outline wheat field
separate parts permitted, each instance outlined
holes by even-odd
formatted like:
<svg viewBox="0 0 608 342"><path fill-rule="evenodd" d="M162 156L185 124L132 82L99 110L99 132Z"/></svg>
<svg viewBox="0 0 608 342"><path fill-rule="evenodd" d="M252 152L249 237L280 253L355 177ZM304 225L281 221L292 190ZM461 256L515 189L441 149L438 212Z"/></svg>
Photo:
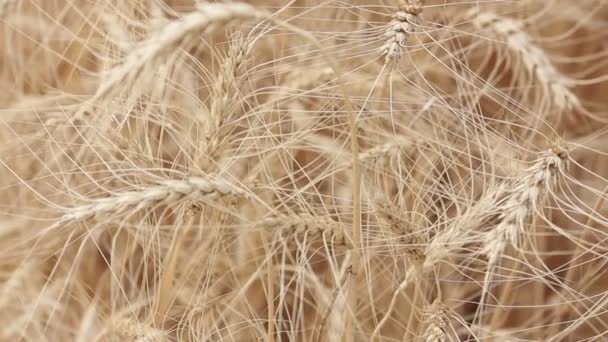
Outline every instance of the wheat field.
<svg viewBox="0 0 608 342"><path fill-rule="evenodd" d="M415 342L608 341L608 2L601 0L253 0L231 1L169 0L0 0L0 341L267 341L396 341Z"/></svg>

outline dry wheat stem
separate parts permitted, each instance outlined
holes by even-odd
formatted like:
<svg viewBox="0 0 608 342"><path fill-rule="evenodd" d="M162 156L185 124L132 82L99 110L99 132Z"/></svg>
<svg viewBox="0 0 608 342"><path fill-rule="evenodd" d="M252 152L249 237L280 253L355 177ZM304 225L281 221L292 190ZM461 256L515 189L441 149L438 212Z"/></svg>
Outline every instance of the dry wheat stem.
<svg viewBox="0 0 608 342"><path fill-rule="evenodd" d="M385 58L385 64L398 62L407 47L407 43L409 36L417 31L417 28L420 24L420 14L423 8L420 0L399 0L397 12L393 15L393 19L389 22L388 27L383 35L384 40L384 44L379 48L378 53Z"/></svg>
<svg viewBox="0 0 608 342"><path fill-rule="evenodd" d="M177 296L174 284L178 258L181 251L183 240L185 238L187 231L192 225L194 221L194 212L188 209L182 209L178 222L183 222L176 229L170 248L166 256L162 274L161 275L157 298L154 309L154 322L157 328L163 328L166 320L168 316L171 305Z"/></svg>
<svg viewBox="0 0 608 342"><path fill-rule="evenodd" d="M576 269L575 261L581 257L584 252L584 248L578 244L571 256L566 268L567 268L566 274L564 277L564 283L567 287L575 281ZM559 327L558 323L562 322L569 314L568 309L570 305L569 303L564 303L558 307L556 316L553 322L556 329ZM597 213L606 201L606 195L608 195L608 185L602 192L595 204L593 209L593 213ZM592 214L587 219L583 226L586 227L591 226L593 217ZM567 298L565 289L561 294L562 298ZM585 235L591 235L591 231L587 231Z"/></svg>
<svg viewBox="0 0 608 342"><path fill-rule="evenodd" d="M392 295L391 300L387 309L382 319L378 323L374 329L371 335L369 340L373 342L377 339L381 339L380 332L382 328L388 321L395 307L398 297L412 282L417 280L415 277L415 272L407 272L404 280L399 284L397 288Z"/></svg>

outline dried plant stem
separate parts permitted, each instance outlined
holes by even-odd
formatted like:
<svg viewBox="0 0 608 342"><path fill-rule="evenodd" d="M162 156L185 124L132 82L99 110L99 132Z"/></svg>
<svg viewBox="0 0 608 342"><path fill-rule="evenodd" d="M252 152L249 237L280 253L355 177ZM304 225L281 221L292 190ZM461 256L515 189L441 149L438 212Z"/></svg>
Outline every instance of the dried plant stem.
<svg viewBox="0 0 608 342"><path fill-rule="evenodd" d="M386 312L383 317L376 326L372 333L370 337L370 341L376 341L376 339L381 341L381 337L380 332L382 328L388 321L394 309L399 295L411 284L413 279L407 275L406 278L402 281L394 292Z"/></svg>
<svg viewBox="0 0 608 342"><path fill-rule="evenodd" d="M509 299L512 294L513 289L515 282L509 280L501 290L497 298L497 304L504 307L508 307L509 303ZM504 310L497 307L493 312L490 318L489 326L491 331L498 329L501 323L504 322L505 317L503 316ZM508 268L509 270L507 276L517 273L521 268L521 263L514 262L512 268Z"/></svg>
<svg viewBox="0 0 608 342"><path fill-rule="evenodd" d="M176 292L174 287L175 275L177 261L181 250L183 240L187 232L193 224L194 218L193 213L186 212L179 215L182 216L179 221L185 222L176 228L176 231L165 261L158 291L157 299L154 310L154 320L155 324L158 328L162 329L172 302L176 299ZM188 216L184 221L184 214Z"/></svg>
<svg viewBox="0 0 608 342"><path fill-rule="evenodd" d="M318 330L318 334L315 340L317 342L322 341L322 334L325 330L331 318L332 325L342 323L341 321L332 318L336 310L334 307L340 296L344 296L346 283L351 275L351 263L350 259L352 256L352 252L348 251L342 264L339 274L339 276L336 280L336 285L332 294L332 296L324 313L321 319ZM345 328L343 327L330 327L330 329L339 330Z"/></svg>
<svg viewBox="0 0 608 342"><path fill-rule="evenodd" d="M564 283L568 286L574 282L576 274L575 262L584 254L583 246L577 245L570 258L567 268L566 274L564 278ZM601 209L605 202L608 195L608 186L606 186L597 200L594 206L593 211L586 220L584 226L586 227L591 226L593 218L593 213L597 213ZM558 308L556 317L553 321L554 325L554 329L558 329L558 323L563 321L570 313L568 312L569 304L563 304ZM589 238L593 234L593 230L586 230L583 239Z"/></svg>
<svg viewBox="0 0 608 342"><path fill-rule="evenodd" d="M274 244L274 240L272 237L269 249L270 251L269 255L271 255L267 263L267 311L268 327L267 325L268 342L275 342L275 318L276 314L275 301L275 290L274 288L275 284L276 274L274 266L274 258L273 254Z"/></svg>
<svg viewBox="0 0 608 342"><path fill-rule="evenodd" d="M417 312L421 306L421 303L423 299L421 293L424 289L424 282L421 278L419 281L414 282L412 290L413 294L413 297L405 334L405 341L411 341L415 340L418 330L418 321L416 318Z"/></svg>
<svg viewBox="0 0 608 342"><path fill-rule="evenodd" d="M353 227L352 238L355 248L352 258L352 270L350 296L349 301L352 312L352 317L356 317L356 312L358 301L358 295L353 289L359 277L359 273L361 268L361 262L362 258L361 254L362 249L361 232L361 166L359 158L359 146L357 134L357 126L356 117L353 111L350 111L349 119L351 142L352 164L352 174L353 184L352 188L353 206ZM348 341L355 341L355 329L354 324L347 332L349 335Z"/></svg>

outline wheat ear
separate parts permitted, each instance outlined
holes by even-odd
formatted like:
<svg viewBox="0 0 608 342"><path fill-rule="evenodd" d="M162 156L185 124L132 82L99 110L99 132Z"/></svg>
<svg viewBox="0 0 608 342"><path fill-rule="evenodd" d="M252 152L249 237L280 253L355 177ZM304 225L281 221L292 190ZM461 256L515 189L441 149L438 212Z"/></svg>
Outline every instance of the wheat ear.
<svg viewBox="0 0 608 342"><path fill-rule="evenodd" d="M486 235L481 251L488 259L488 268L484 278L484 285L478 308L478 318L481 319L483 306L493 275L506 248L509 244L516 248L521 246L523 238L526 234L528 223L533 214L541 211L547 193L552 191L561 177L567 170L568 162L568 154L564 147L558 146L541 153L534 165L523 172L520 178L510 187L502 185L499 189L496 197L499 201L495 212L498 212L497 223Z"/></svg>
<svg viewBox="0 0 608 342"><path fill-rule="evenodd" d="M535 76L541 84L545 94L553 99L558 107L567 110L580 107L580 103L576 95L571 90L573 82L558 71L544 51L543 49L534 44L532 39L523 29L524 23L511 18L503 17L491 12L481 12L477 10L473 10L468 14L473 18L472 23L477 29L491 32L497 38L505 40L507 47L520 56L527 71Z"/></svg>
<svg viewBox="0 0 608 342"><path fill-rule="evenodd" d="M407 41L410 35L416 31L417 27L420 23L420 14L423 10L421 0L400 0L398 5L397 12L393 15L383 36L384 40L384 44L378 50L379 54L385 58L385 63L397 62L401 57L406 47Z"/></svg>
<svg viewBox="0 0 608 342"><path fill-rule="evenodd" d="M568 164L568 156L566 150L562 147L556 147L541 154L533 166L523 172L522 177L516 180L514 186L509 189L507 195L502 201L497 210L499 212L498 223L488 234L482 252L489 257L491 263L495 262L504 249L507 243L511 243L514 247L519 247L526 232L527 224L531 216L540 210L546 194L554 188L561 175L566 172Z"/></svg>
<svg viewBox="0 0 608 342"><path fill-rule="evenodd" d="M60 222L70 222L82 220L91 219L104 214L121 213L128 209L137 210L148 208L160 204L173 202L185 198L198 199L202 197L233 195L246 195L245 191L221 178L213 177L207 178L192 177L182 180L166 180L160 181L157 185L148 187L138 191L130 191L116 194L113 196L91 200L93 203L68 209L66 214L61 218Z"/></svg>
<svg viewBox="0 0 608 342"><path fill-rule="evenodd" d="M138 48L128 55L123 63L111 71L95 93L92 100L96 100L106 96L120 83L141 73L146 65L166 52L171 52L174 48L182 46L187 39L196 36L196 34L204 31L214 24L220 27L229 22L236 20L255 19L262 19L268 16L252 6L242 3L211 3L198 6L197 11L185 15L180 19L165 25L158 33L141 43Z"/></svg>

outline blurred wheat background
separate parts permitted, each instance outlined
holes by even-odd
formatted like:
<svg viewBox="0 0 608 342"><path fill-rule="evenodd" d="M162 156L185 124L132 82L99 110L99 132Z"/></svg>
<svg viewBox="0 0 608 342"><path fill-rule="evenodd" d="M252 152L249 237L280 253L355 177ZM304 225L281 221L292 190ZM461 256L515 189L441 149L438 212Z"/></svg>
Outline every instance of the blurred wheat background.
<svg viewBox="0 0 608 342"><path fill-rule="evenodd" d="M243 2L186 0L2 0L0 6L0 341L414 341L608 341L608 3L603 0L520 0L252 0Z"/></svg>

